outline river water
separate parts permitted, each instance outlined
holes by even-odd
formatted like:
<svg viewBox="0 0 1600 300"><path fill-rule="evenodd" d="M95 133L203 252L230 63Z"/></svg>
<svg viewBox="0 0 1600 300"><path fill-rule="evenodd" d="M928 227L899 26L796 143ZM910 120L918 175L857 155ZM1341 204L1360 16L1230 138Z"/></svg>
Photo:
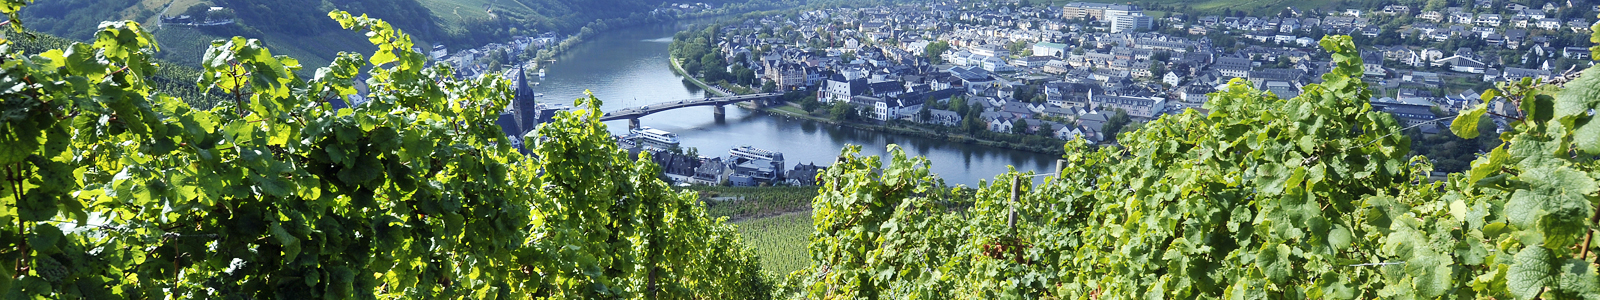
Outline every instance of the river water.
<svg viewBox="0 0 1600 300"><path fill-rule="evenodd" d="M743 145L783 152L788 169L799 163L830 164L846 145L861 145L863 154L885 156L889 144L899 144L908 154L928 157L932 163L932 171L948 183L975 186L981 180L989 180L1013 166L1022 171L1052 172L1056 156L1051 155L950 142L943 140L890 134L847 128L727 105L725 118L715 118L712 107L704 106L667 111L640 118L642 125L677 133L683 147L694 147L704 156L727 156L730 149ZM668 59L668 47L675 32L703 26L685 23L615 29L570 49L545 66L548 76L534 89L546 95L538 100L570 105L588 89L603 102L602 110L611 110L685 99L702 98L704 92L671 71ZM606 122L611 132L625 134L628 125L626 120Z"/></svg>

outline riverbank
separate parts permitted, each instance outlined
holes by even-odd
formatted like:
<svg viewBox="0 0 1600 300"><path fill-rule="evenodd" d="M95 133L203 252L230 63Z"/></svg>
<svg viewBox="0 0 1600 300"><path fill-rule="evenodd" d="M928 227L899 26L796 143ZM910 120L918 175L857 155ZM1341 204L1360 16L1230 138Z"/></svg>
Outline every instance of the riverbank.
<svg viewBox="0 0 1600 300"><path fill-rule="evenodd" d="M986 140L959 133L943 133L915 127L896 126L885 124L870 124L858 122L838 121L822 117L814 116L795 106L785 104L772 106L760 109L760 111L790 117L814 121L849 128L881 132L885 133L935 139L941 139L951 142L962 143L990 147L1055 155L1065 155L1065 148L1053 148L1049 150L1024 146L1006 142Z"/></svg>
<svg viewBox="0 0 1600 300"><path fill-rule="evenodd" d="M669 61L674 73L687 79L704 90L717 94L717 96L722 97L731 96L731 93L719 88L713 88L698 78L688 75L686 71L683 70L677 58L669 54Z"/></svg>

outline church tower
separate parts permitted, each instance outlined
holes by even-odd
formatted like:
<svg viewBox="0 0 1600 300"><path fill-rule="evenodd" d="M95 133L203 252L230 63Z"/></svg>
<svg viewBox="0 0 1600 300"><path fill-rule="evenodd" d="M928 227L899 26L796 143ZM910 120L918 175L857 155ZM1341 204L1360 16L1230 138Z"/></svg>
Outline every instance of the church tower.
<svg viewBox="0 0 1600 300"><path fill-rule="evenodd" d="M528 74L524 69L524 64L517 60L516 55L512 54L510 60L515 66L517 80L513 100L514 112L520 125L521 131L524 134L535 129L539 122L536 94L526 80Z"/></svg>

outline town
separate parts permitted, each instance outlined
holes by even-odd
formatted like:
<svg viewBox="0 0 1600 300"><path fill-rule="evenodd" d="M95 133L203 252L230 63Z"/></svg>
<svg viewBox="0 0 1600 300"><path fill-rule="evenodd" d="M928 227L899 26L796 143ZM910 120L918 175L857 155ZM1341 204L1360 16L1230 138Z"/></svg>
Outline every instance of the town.
<svg viewBox="0 0 1600 300"><path fill-rule="evenodd" d="M1024 3L953 1L929 4L826 9L763 15L679 33L672 51L684 71L720 91L789 93L788 106L770 110L822 116L838 121L902 127L932 134L955 134L1047 149L1074 138L1097 144L1115 144L1116 135L1161 116L1193 109L1203 113L1208 94L1226 88L1234 78L1283 99L1295 98L1307 84L1319 83L1332 62L1316 43L1326 34L1344 34L1356 37L1365 65L1365 80L1376 92L1373 109L1390 113L1403 127L1427 136L1442 133L1440 124L1461 110L1482 104L1480 93L1498 83L1529 79L1548 80L1589 65L1588 35L1600 6L1571 2L1549 2L1539 6L1482 0L1460 7L1411 7L1403 5L1324 11L1286 7L1274 15L1186 13L1187 9L1147 10L1135 5L1078 2L1057 6L1031 6ZM669 177L680 183L739 185L810 184L804 175L822 168L810 163L789 168L780 160L740 156L735 148L728 157L701 157L684 152L674 143L648 143L639 130L618 139L637 151L650 151ZM470 78L493 72L521 81L515 106L528 107L526 117L509 107L505 117L533 124L558 107L537 103L529 89L516 54L558 42L554 32L449 54L436 47L433 58L459 66L457 75ZM1501 127L1518 112L1515 106L1500 100L1487 104ZM710 7L703 4L675 4L670 7ZM517 131L507 129L516 143Z"/></svg>
<svg viewBox="0 0 1600 300"><path fill-rule="evenodd" d="M954 127L974 116L988 131L1046 135L1060 139L1081 138L1096 142L1113 142L1116 135L1104 126L1114 112L1124 112L1136 123L1203 106L1207 94L1225 88L1230 79L1245 79L1255 88L1288 99L1297 96L1305 85L1319 82L1331 63L1315 42L1325 34L1358 35L1368 83L1385 95L1373 103L1408 126L1429 123L1480 103L1478 92L1494 83L1532 78L1548 80L1589 61L1588 34L1598 7L1551 2L1539 7L1477 0L1474 7L1451 7L1419 13L1404 5L1391 5L1371 10L1303 11L1290 7L1275 16L1189 16L1165 11L1160 19L1130 4L1071 3L1060 7L954 2L928 5L825 10L753 19L718 28L714 49L733 69L750 69L769 89L814 91L818 102L855 105L864 117L883 122L897 120ZM961 98L978 110L949 106L950 100ZM1514 113L1498 102L1492 108L1501 115ZM1426 133L1437 133L1437 126L1419 126Z"/></svg>

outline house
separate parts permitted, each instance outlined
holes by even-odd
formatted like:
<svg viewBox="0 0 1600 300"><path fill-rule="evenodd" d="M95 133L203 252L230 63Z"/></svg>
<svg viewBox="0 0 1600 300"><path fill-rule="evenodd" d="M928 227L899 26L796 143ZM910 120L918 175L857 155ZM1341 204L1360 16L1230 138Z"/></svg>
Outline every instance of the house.
<svg viewBox="0 0 1600 300"><path fill-rule="evenodd" d="M1082 128L1077 125L1057 124L1053 124L1051 129L1053 130L1052 136L1058 139L1066 140L1077 139L1083 139L1088 140L1088 136ZM1094 143L1098 141L1090 141Z"/></svg>
<svg viewBox="0 0 1600 300"><path fill-rule="evenodd" d="M928 120L921 120L922 123L927 124L934 124L946 126L955 126L960 123L961 119L960 115L954 111L938 109L930 109L930 115Z"/></svg>
<svg viewBox="0 0 1600 300"><path fill-rule="evenodd" d="M1589 59L1591 53L1588 48L1580 47L1564 47L1563 50L1563 56L1568 58L1581 59Z"/></svg>
<svg viewBox="0 0 1600 300"><path fill-rule="evenodd" d="M827 167L820 167L811 162L806 164L798 164L784 176L786 178L785 183L792 186L815 186L817 183L817 175Z"/></svg>
<svg viewBox="0 0 1600 300"><path fill-rule="evenodd" d="M1246 77L1252 66L1252 62L1246 58L1225 57L1223 58L1218 58L1211 67L1219 72L1225 77L1234 77L1239 78Z"/></svg>
<svg viewBox="0 0 1600 300"><path fill-rule="evenodd" d="M1215 89L1211 86L1199 84L1192 84L1180 88L1180 98L1185 106L1198 107L1206 102L1208 98L1207 94L1215 92Z"/></svg>
<svg viewBox="0 0 1600 300"><path fill-rule="evenodd" d="M806 78L806 68L802 65L794 63L780 63L778 64L768 64L765 68L766 71L764 77L775 84L779 91L791 91L805 88Z"/></svg>
<svg viewBox="0 0 1600 300"><path fill-rule="evenodd" d="M1499 14L1479 14L1474 23L1479 26L1496 27L1500 26L1502 20Z"/></svg>
<svg viewBox="0 0 1600 300"><path fill-rule="evenodd" d="M1275 81L1291 83L1296 86L1306 81L1307 74L1305 71L1297 69L1288 69L1269 68L1261 70L1249 72L1247 78L1253 85L1259 88L1264 87L1264 83L1268 81Z"/></svg>
<svg viewBox="0 0 1600 300"><path fill-rule="evenodd" d="M1138 121L1146 121L1153 120L1165 111L1166 104L1165 99L1153 98L1100 95L1096 95L1090 99L1095 109L1103 111L1109 111L1117 109L1121 109L1127 112L1129 116Z"/></svg>
<svg viewBox="0 0 1600 300"><path fill-rule="evenodd" d="M1486 65L1475 59L1458 55L1447 57L1433 62L1432 66L1438 67L1448 65L1452 71L1476 74L1483 74L1486 70Z"/></svg>
<svg viewBox="0 0 1600 300"><path fill-rule="evenodd" d="M1409 15L1411 11L1410 7L1403 5L1387 5L1382 9L1382 13L1390 15Z"/></svg>
<svg viewBox="0 0 1600 300"><path fill-rule="evenodd" d="M1551 30L1557 30L1561 28L1562 24L1561 20L1556 18L1547 18L1538 20L1535 26L1542 29Z"/></svg>
<svg viewBox="0 0 1600 300"><path fill-rule="evenodd" d="M1421 60L1417 53L1403 46L1393 46L1391 47L1383 48L1383 59L1399 62L1406 65L1415 66L1420 66Z"/></svg>
<svg viewBox="0 0 1600 300"><path fill-rule="evenodd" d="M1013 125L1012 121L1004 118L995 118L987 121L987 126L988 130L995 132L1009 133L1013 131L1014 123Z"/></svg>
<svg viewBox="0 0 1600 300"><path fill-rule="evenodd" d="M849 101L853 96L862 95L867 92L867 80L864 78L859 78L852 80L847 80L843 74L835 74L827 80L825 88L819 91L818 99L826 103L842 101Z"/></svg>
<svg viewBox="0 0 1600 300"><path fill-rule="evenodd" d="M1428 11L1420 14L1416 16L1416 18L1426 20L1437 23L1443 21L1445 17L1443 14L1437 11Z"/></svg>
<svg viewBox="0 0 1600 300"><path fill-rule="evenodd" d="M1514 82L1519 81L1523 78L1532 78L1544 80L1549 80L1552 73L1548 70L1529 69L1508 67L1501 73L1501 78L1502 80Z"/></svg>
<svg viewBox="0 0 1600 300"><path fill-rule="evenodd" d="M1437 49L1429 48L1423 50L1419 52L1420 59L1426 61L1435 61L1440 59L1444 57L1444 52Z"/></svg>
<svg viewBox="0 0 1600 300"><path fill-rule="evenodd" d="M1066 48L1069 45L1056 43L1042 42L1032 45L1033 54L1036 56L1044 56L1063 57L1067 53Z"/></svg>
<svg viewBox="0 0 1600 300"><path fill-rule="evenodd" d="M727 160L730 164L734 175L729 179L736 186L756 186L761 184L765 184L769 185L783 181L783 162L763 159L751 159L743 157L731 157ZM749 178L754 183L746 182L740 182L744 180L733 178L742 176Z"/></svg>
<svg viewBox="0 0 1600 300"><path fill-rule="evenodd" d="M1299 88L1289 82L1279 81L1266 81L1262 86L1261 90L1269 91L1276 95L1281 99L1289 99L1297 97L1301 92Z"/></svg>
<svg viewBox="0 0 1600 300"><path fill-rule="evenodd" d="M692 179L696 184L717 185L721 185L726 180L728 175L731 175L721 157L715 158L703 159L700 164L695 170L695 174Z"/></svg>
<svg viewBox="0 0 1600 300"><path fill-rule="evenodd" d="M1183 77L1176 72L1168 72L1162 76L1161 81L1167 85L1176 86L1180 83Z"/></svg>
<svg viewBox="0 0 1600 300"><path fill-rule="evenodd" d="M1417 126L1425 133L1439 133L1439 126L1424 126L1430 124L1438 124L1439 121L1446 120L1449 118L1441 118L1433 113L1430 105L1422 105L1416 101L1397 101L1386 97L1382 99L1370 102L1374 110L1386 112L1395 118L1395 120L1407 128ZM1422 102L1428 102L1424 100Z"/></svg>
<svg viewBox="0 0 1600 300"><path fill-rule="evenodd" d="M1383 68L1383 57L1381 53L1376 51L1361 51L1361 57L1363 64L1363 74L1370 76L1381 76L1385 75L1385 71Z"/></svg>

